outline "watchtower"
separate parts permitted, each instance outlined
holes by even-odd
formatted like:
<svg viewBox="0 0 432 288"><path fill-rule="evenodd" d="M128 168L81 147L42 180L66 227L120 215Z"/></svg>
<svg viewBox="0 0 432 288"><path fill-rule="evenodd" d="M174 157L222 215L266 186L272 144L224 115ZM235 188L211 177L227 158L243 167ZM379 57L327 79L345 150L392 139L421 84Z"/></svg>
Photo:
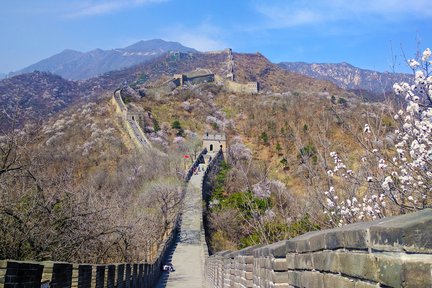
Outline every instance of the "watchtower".
<svg viewBox="0 0 432 288"><path fill-rule="evenodd" d="M224 151L227 147L227 143L225 134L213 134L206 132L203 136L203 148L207 148L208 153L209 152L217 152L222 149Z"/></svg>
<svg viewBox="0 0 432 288"><path fill-rule="evenodd" d="M185 83L187 79L187 76L183 74L174 74L173 79L176 83L176 85L181 86L183 86Z"/></svg>

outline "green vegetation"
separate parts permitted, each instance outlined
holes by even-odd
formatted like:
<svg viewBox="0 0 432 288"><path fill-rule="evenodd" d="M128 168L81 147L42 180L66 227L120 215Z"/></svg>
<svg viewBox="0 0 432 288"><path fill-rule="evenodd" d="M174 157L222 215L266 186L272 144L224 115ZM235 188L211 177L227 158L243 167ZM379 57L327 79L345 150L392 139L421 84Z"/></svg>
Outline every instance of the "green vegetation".
<svg viewBox="0 0 432 288"><path fill-rule="evenodd" d="M210 208L209 215L212 220L210 224L211 230L211 249L220 249L223 247L228 248L229 243L236 243L236 248L239 249L260 243L268 243L285 238L294 237L306 232L319 229L319 225L311 221L310 217L307 213L297 220L287 223L278 213L272 212L277 210L279 200L277 195L270 195L270 197L257 197L252 191L248 190L242 192L236 191L228 193L227 185L229 176L235 173L235 167L231 166L225 162L222 162L219 171L214 177L212 182L214 188L210 200ZM219 224L218 219L224 215L231 215L238 221L224 221Z"/></svg>
<svg viewBox="0 0 432 288"><path fill-rule="evenodd" d="M136 81L135 81L131 84L129 86L134 89L139 85L140 85L146 82L149 78L149 76L143 73L140 73L138 77Z"/></svg>
<svg viewBox="0 0 432 288"><path fill-rule="evenodd" d="M269 139L268 134L264 131L263 131L260 136L260 139L263 141L264 145L268 145L269 143Z"/></svg>
<svg viewBox="0 0 432 288"><path fill-rule="evenodd" d="M171 125L172 130L173 129L177 129L176 136L178 136L184 137L184 131L179 120L174 120Z"/></svg>
<svg viewBox="0 0 432 288"><path fill-rule="evenodd" d="M161 130L159 123L157 120L158 119L153 119L153 128L154 132L157 132Z"/></svg>

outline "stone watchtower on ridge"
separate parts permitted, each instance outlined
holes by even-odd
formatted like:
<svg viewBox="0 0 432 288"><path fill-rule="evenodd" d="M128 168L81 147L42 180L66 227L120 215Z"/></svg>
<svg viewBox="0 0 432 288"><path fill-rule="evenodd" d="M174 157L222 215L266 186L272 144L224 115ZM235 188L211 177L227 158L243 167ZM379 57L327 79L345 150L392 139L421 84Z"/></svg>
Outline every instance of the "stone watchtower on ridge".
<svg viewBox="0 0 432 288"><path fill-rule="evenodd" d="M209 152L217 152L222 149L224 151L227 147L227 143L225 134L213 134L206 132L203 136L203 148L207 148L208 153Z"/></svg>

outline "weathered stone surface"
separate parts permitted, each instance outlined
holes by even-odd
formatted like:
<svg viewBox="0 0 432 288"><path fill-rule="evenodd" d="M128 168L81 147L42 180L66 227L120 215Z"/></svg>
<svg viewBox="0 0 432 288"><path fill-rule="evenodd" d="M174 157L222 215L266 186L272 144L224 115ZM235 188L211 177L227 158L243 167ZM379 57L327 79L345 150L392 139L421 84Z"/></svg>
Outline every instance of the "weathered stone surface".
<svg viewBox="0 0 432 288"><path fill-rule="evenodd" d="M288 278L288 284L293 285L291 286L301 287L301 272L297 271L289 271L287 272Z"/></svg>
<svg viewBox="0 0 432 288"><path fill-rule="evenodd" d="M349 288L355 288L355 284L357 284L352 280L347 278L339 275L329 274L324 274L323 280L324 284L324 286L317 286L317 287L334 288L338 287ZM316 286L307 286L310 287L314 287Z"/></svg>
<svg viewBox="0 0 432 288"><path fill-rule="evenodd" d="M386 256L380 255L382 256L377 257L378 261L379 277L379 282L386 285L393 287L402 287L403 279L403 264L400 258L390 257L391 256Z"/></svg>
<svg viewBox="0 0 432 288"><path fill-rule="evenodd" d="M371 246L375 249L387 251L395 251L393 250L416 252L432 252L432 209L426 209L419 212L404 215L396 217L392 217L387 219L370 227Z"/></svg>
<svg viewBox="0 0 432 288"><path fill-rule="evenodd" d="M308 254L296 254L295 257L295 268L298 269L303 269L310 270L314 269L314 268L312 260L312 254L310 253L306 253Z"/></svg>
<svg viewBox="0 0 432 288"><path fill-rule="evenodd" d="M320 231L324 233L319 233L311 236L309 239L309 251L318 251L326 249L326 241L325 237L327 233L327 230L323 231Z"/></svg>
<svg viewBox="0 0 432 288"><path fill-rule="evenodd" d="M295 255L297 254L291 253L286 255L286 265L287 269L295 269Z"/></svg>
<svg viewBox="0 0 432 288"><path fill-rule="evenodd" d="M286 258L273 258L272 261L272 270L277 271L286 271L287 269L287 263Z"/></svg>
<svg viewBox="0 0 432 288"><path fill-rule="evenodd" d="M271 286L269 287L274 288L292 288L295 286L288 285L290 284L282 283L271 283Z"/></svg>
<svg viewBox="0 0 432 288"><path fill-rule="evenodd" d="M286 243L287 252L297 252L299 253L306 252L310 251L310 238L318 235L322 235L326 232L324 231L311 231L313 232L309 232L302 235L289 240Z"/></svg>
<svg viewBox="0 0 432 288"><path fill-rule="evenodd" d="M252 280L253 278L253 273L251 272L246 272L245 275L245 279L248 280Z"/></svg>
<svg viewBox="0 0 432 288"><path fill-rule="evenodd" d="M309 287L324 288L324 274L318 272L314 272L304 271L301 275L301 286L299 287ZM334 287L345 287L343 286L331 286Z"/></svg>
<svg viewBox="0 0 432 288"><path fill-rule="evenodd" d="M325 249L329 250L333 250L341 248L345 247L344 246L344 238L343 233L338 232L338 230L334 229L330 229L332 230L326 230L328 231L324 234L325 244Z"/></svg>
<svg viewBox="0 0 432 288"><path fill-rule="evenodd" d="M404 274L403 278L405 287L416 287L420 288L427 287L432 287L432 255L429 257L422 257L419 259L415 259L415 255L412 255L411 259L404 259L403 264L403 268Z"/></svg>
<svg viewBox="0 0 432 288"><path fill-rule="evenodd" d="M314 264L314 269L319 270L317 271L329 272L338 273L340 270L340 266L338 254L334 252L330 251L325 251L321 252L316 252L311 255L312 256L312 260Z"/></svg>
<svg viewBox="0 0 432 288"><path fill-rule="evenodd" d="M368 229L371 223L364 222L357 223L345 226L340 229L343 234L344 244L344 248L359 250L364 250L368 249L369 245L369 234Z"/></svg>
<svg viewBox="0 0 432 288"><path fill-rule="evenodd" d="M343 274L358 278L363 279L378 281L379 277L377 261L376 256L364 253L345 253L341 252L343 253L338 253L339 271L336 271Z"/></svg>
<svg viewBox="0 0 432 288"><path fill-rule="evenodd" d="M361 281L357 281L356 283L355 281L355 288L378 288L380 287L379 284L374 284L366 282Z"/></svg>
<svg viewBox="0 0 432 288"><path fill-rule="evenodd" d="M268 255L271 255L276 258L284 258L285 256L288 252L287 245L287 241L282 241L275 243L268 246L269 250L267 251L271 254Z"/></svg>
<svg viewBox="0 0 432 288"><path fill-rule="evenodd" d="M269 280L274 283L288 283L288 276L287 272L275 272L273 271L269 274L271 275Z"/></svg>

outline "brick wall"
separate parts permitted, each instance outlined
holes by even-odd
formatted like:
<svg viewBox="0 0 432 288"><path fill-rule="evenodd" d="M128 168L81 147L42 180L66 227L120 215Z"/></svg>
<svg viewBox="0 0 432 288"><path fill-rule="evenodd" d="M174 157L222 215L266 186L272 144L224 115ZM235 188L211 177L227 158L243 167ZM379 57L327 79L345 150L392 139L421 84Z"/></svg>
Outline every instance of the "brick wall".
<svg viewBox="0 0 432 288"><path fill-rule="evenodd" d="M233 252L229 251L220 252L208 258L206 262L207 279L210 287L365 287L432 287L432 208L415 213L368 222L357 223L339 228L308 233L295 238L260 247L256 246Z"/></svg>
<svg viewBox="0 0 432 288"><path fill-rule="evenodd" d="M161 268L164 260L168 255L170 249L175 241L177 233L175 228L166 241L159 248L158 253L159 257L152 263L116 264L99 265L87 264L74 264L48 261L44 262L32 262L8 260L0 260L0 288L12 288L71 287L87 288L100 287L120 287L125 288L134 287L154 287L159 279L162 272Z"/></svg>

